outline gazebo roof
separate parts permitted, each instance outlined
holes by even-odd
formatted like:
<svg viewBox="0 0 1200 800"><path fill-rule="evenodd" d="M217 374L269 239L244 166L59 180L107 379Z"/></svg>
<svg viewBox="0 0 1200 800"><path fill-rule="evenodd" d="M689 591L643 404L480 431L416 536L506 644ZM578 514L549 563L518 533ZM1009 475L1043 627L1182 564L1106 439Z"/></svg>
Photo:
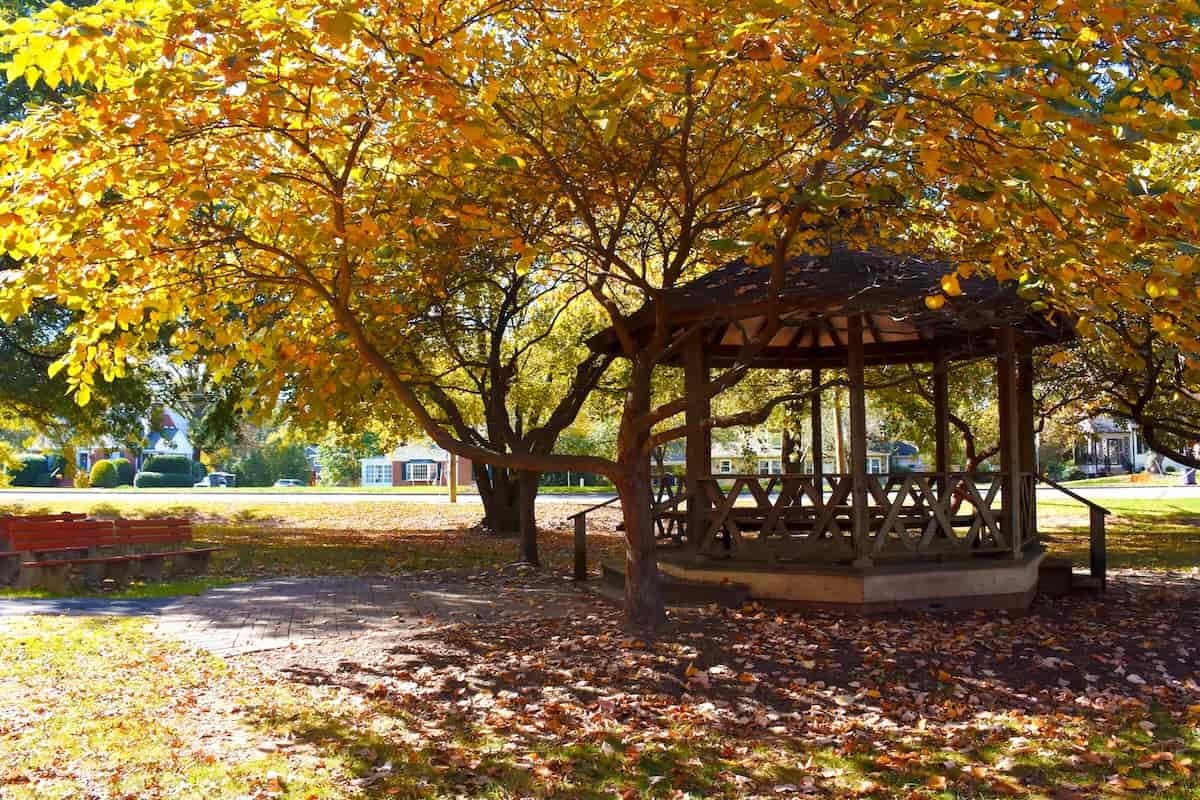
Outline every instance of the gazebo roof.
<svg viewBox="0 0 1200 800"><path fill-rule="evenodd" d="M1017 294L1014 286L983 277L960 278L962 293L935 310L926 307L925 298L939 290L942 278L954 270L947 262L886 253L835 248L826 255L797 257L788 263L780 294L770 297L770 268L751 265L741 258L690 282L662 293L656 302L665 303L668 320L680 328L702 324L708 354L714 364L728 363L765 327L767 310L778 308L784 323L755 359L755 366L786 368L845 365L848 315L862 314L864 321L864 353L867 364L907 363L933 360L939 353L948 358L968 358L997 352L997 331L1003 326L1015 327L1030 346L1060 341L1073 335L1071 323L1064 315L1034 312ZM649 337L657 310L652 301L631 317L634 332ZM617 351L620 347L611 328L595 336L588 344L599 351Z"/></svg>

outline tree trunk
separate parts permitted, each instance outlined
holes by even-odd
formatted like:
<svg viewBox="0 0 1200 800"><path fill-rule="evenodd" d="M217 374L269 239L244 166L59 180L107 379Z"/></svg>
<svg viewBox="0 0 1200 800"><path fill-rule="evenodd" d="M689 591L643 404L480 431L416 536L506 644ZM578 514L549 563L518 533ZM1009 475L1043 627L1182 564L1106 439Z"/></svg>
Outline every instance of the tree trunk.
<svg viewBox="0 0 1200 800"><path fill-rule="evenodd" d="M637 628L652 631L664 621L665 615L658 579L655 543L651 513L651 487L648 465L631 465L630 469L616 484L622 507L626 541L625 611L627 619Z"/></svg>
<svg viewBox="0 0 1200 800"><path fill-rule="evenodd" d="M539 486L540 472L520 472L518 480L519 487L520 561L533 566L540 566L538 547L538 535L535 504Z"/></svg>
<svg viewBox="0 0 1200 800"><path fill-rule="evenodd" d="M518 483L512 472L504 468L495 467L485 470L481 467L477 474L477 484L484 510L483 526L497 534L514 535L518 533L521 527Z"/></svg>
<svg viewBox="0 0 1200 800"><path fill-rule="evenodd" d="M666 619L658 578L653 520L651 514L652 493L650 459L645 447L649 433L638 425L638 420L648 413L650 406L650 376L652 367L634 363L617 443L617 459L623 468L623 473L615 482L622 509L626 547L625 613L630 625L651 633Z"/></svg>

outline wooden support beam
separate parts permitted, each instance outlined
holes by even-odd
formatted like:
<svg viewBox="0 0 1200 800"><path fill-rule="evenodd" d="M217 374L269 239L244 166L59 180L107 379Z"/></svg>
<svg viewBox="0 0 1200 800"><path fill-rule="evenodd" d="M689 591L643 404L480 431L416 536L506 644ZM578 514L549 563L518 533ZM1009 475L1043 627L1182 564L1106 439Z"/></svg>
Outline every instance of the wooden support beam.
<svg viewBox="0 0 1200 800"><path fill-rule="evenodd" d="M586 581L588 577L586 538L586 514L581 513L574 516L574 563L573 578L577 581Z"/></svg>
<svg viewBox="0 0 1200 800"><path fill-rule="evenodd" d="M1020 472L1032 476L1038 472L1035 427L1034 388L1034 372L1032 348L1018 342L1019 348L1017 362L1017 408L1019 441L1018 456L1018 464ZM1022 509L1026 530L1036 537L1037 528L1036 491L1027 493L1026 507Z"/></svg>
<svg viewBox="0 0 1200 800"><path fill-rule="evenodd" d="M848 317L847 345L848 361L850 433L850 463L852 503L851 512L853 537L855 552L854 566L870 566L872 562L870 555L869 522L866 451L867 441L863 336L863 318L856 314Z"/></svg>
<svg viewBox="0 0 1200 800"><path fill-rule="evenodd" d="M821 395L817 390L821 383L821 370L814 368L811 372L811 385L814 392L811 396L810 406L811 446L814 479L818 495L823 500L824 495L823 486L823 455L822 412Z"/></svg>
<svg viewBox="0 0 1200 800"><path fill-rule="evenodd" d="M949 381L948 364L946 358L939 354L933 365L934 423L935 471L943 476L950 471L949 414ZM948 484L944 477L938 477L939 498L945 493Z"/></svg>
<svg viewBox="0 0 1200 800"><path fill-rule="evenodd" d="M711 511L706 493L702 490L701 479L709 477L712 473L711 460L711 428L699 433L690 433L686 438L685 452L686 476L685 485L688 493L687 510L687 537L690 544L697 544L707 527ZM707 349L700 338L696 338L685 347L683 354L685 401L685 424L689 426L697 425L711 416L711 404L706 394L710 378L710 371Z"/></svg>
<svg viewBox="0 0 1200 800"><path fill-rule="evenodd" d="M1022 518L1020 505L1020 430L1018 410L1016 332L1011 326L1006 325L999 330L998 340L999 350L996 364L998 393L1000 466L1002 475L1002 528L1010 540L1013 556L1018 557L1022 553L1021 528Z"/></svg>

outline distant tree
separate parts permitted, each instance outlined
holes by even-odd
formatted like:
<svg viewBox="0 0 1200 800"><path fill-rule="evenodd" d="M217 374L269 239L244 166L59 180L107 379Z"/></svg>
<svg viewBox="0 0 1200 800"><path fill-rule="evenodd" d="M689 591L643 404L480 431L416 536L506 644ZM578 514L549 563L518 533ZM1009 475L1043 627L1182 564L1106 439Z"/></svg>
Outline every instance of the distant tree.
<svg viewBox="0 0 1200 800"><path fill-rule="evenodd" d="M384 454L381 437L375 432L369 430L352 434L330 429L318 445L318 461L321 467L320 478L321 485L332 486L348 486L357 485L361 477L360 459Z"/></svg>
<svg viewBox="0 0 1200 800"><path fill-rule="evenodd" d="M1111 312L1090 318L1079 340L1046 359L1041 367L1040 389L1061 410L1060 417L1076 424L1085 419L1101 415L1135 424L1152 450L1184 465L1200 468L1200 458L1193 446L1200 441L1200 369L1189 353L1200 347L1197 340L1179 332L1168 315Z"/></svg>

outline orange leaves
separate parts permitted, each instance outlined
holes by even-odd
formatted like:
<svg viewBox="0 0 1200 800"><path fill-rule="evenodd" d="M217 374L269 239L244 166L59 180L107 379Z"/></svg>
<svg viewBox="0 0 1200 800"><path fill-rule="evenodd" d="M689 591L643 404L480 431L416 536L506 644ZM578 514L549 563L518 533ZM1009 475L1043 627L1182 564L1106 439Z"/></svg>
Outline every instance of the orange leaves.
<svg viewBox="0 0 1200 800"><path fill-rule="evenodd" d="M996 108L990 103L984 102L976 105L972 111L972 119L979 125L985 128L990 128L995 124L996 116Z"/></svg>

